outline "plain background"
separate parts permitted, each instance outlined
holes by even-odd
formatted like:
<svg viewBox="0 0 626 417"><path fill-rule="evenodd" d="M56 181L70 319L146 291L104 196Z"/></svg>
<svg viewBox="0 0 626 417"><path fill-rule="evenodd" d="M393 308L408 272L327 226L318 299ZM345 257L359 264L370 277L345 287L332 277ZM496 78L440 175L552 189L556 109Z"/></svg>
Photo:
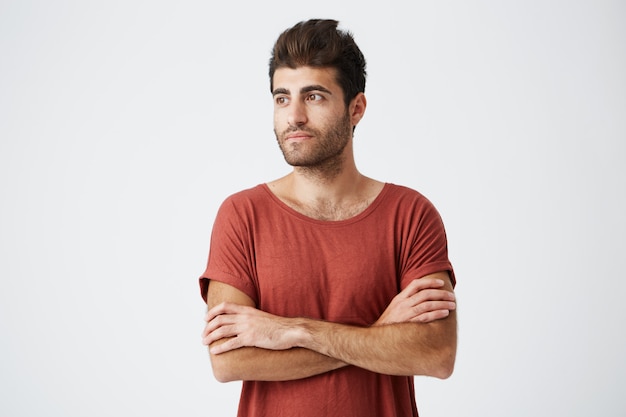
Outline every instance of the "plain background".
<svg viewBox="0 0 626 417"><path fill-rule="evenodd" d="M298 21L315 17L334 18L353 33L368 61L367 114L356 130L355 149L359 169L368 176L418 189L436 204L446 224L452 261L458 277L460 339L456 370L449 380L416 377L417 400L422 416L625 416L626 338L623 296L626 240L626 3L619 1L478 1L412 2L322 1L306 3L270 0L264 2L154 1L4 1L0 1L0 408L1 416L232 416L235 412L240 384L218 384L213 378L205 348L199 343L204 310L196 280L204 270L213 218L220 203L229 194L288 173L275 142L267 70L270 48L280 32Z"/></svg>

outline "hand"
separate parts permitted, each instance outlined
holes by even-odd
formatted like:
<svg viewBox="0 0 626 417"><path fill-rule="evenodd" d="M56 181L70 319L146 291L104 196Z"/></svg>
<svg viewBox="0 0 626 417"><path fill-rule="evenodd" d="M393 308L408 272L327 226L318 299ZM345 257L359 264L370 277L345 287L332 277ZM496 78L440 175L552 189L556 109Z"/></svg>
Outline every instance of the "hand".
<svg viewBox="0 0 626 417"><path fill-rule="evenodd" d="M295 319L284 318L267 313L252 307L244 306L232 303L222 303L209 310L205 319L207 323L202 335L204 344L209 345L221 339L228 339L210 348L211 354L219 354L242 347L250 346L274 350L285 350L296 346L299 334Z"/></svg>
<svg viewBox="0 0 626 417"><path fill-rule="evenodd" d="M379 325L404 322L414 322L427 323L447 317L451 311L456 309L455 294L452 292L440 288L444 286L444 281L439 279L431 278L414 279L410 284L395 297L374 325Z"/></svg>

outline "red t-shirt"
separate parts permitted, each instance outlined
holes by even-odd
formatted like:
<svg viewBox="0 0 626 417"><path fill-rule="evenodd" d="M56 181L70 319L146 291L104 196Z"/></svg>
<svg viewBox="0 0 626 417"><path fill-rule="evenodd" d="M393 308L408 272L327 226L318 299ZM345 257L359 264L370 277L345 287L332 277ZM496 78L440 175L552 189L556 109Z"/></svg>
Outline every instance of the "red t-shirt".
<svg viewBox="0 0 626 417"><path fill-rule="evenodd" d="M200 279L201 293L205 300L209 279L224 282L247 294L260 310L286 317L304 317L360 326L368 326L375 322L398 292L414 279L440 271L449 271L453 284L455 280L452 266L448 259L446 235L440 216L432 204L417 191L388 183L366 210L354 217L340 221L323 221L310 218L292 209L276 197L264 184L233 195L226 199L220 208L213 228L207 269ZM413 382L413 377L383 375L352 366L304 379L280 382L244 381L238 416L263 416L316 417L328 415L368 417L417 416Z"/></svg>

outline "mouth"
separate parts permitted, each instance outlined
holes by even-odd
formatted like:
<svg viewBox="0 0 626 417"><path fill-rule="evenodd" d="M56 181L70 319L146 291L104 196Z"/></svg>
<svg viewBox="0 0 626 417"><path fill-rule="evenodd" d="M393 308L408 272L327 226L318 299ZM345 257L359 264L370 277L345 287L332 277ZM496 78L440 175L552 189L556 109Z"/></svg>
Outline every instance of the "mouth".
<svg viewBox="0 0 626 417"><path fill-rule="evenodd" d="M312 135L308 133L301 131L296 131L298 132L293 132L286 135L285 137L285 141L299 142L307 140L312 138Z"/></svg>

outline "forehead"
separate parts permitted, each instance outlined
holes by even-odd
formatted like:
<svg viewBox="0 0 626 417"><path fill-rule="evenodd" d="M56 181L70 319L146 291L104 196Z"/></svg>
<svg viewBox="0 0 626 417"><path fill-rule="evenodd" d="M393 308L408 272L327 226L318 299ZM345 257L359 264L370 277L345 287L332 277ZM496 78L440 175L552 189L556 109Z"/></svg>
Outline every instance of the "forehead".
<svg viewBox="0 0 626 417"><path fill-rule="evenodd" d="M307 86L316 85L322 86L331 91L340 91L341 89L336 79L337 70L333 68L317 68L306 66L296 68L282 67L277 69L274 73L273 78L273 89L284 89L295 92Z"/></svg>

